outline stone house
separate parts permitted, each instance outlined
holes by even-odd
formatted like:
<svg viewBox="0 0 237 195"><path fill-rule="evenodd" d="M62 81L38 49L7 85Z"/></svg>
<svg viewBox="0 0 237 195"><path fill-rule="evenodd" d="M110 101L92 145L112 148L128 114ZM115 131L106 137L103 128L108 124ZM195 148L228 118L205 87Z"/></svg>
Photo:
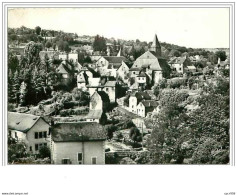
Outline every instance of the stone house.
<svg viewBox="0 0 237 195"><path fill-rule="evenodd" d="M54 125L52 129L51 162L53 164L105 164L105 148L106 132L100 124L93 122L81 122L79 123L59 123Z"/></svg>
<svg viewBox="0 0 237 195"><path fill-rule="evenodd" d="M34 154L38 154L40 147L45 146L50 146L50 134L49 130L50 126L42 117L29 114L12 112L8 112L8 132L9 136L23 142L27 145L27 152Z"/></svg>

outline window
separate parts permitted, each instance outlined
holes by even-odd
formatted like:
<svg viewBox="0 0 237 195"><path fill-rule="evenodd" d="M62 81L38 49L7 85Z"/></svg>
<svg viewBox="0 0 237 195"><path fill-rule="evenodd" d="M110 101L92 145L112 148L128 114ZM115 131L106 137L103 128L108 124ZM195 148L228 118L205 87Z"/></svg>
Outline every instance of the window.
<svg viewBox="0 0 237 195"><path fill-rule="evenodd" d="M35 132L35 139L38 139L38 132Z"/></svg>
<svg viewBox="0 0 237 195"><path fill-rule="evenodd" d="M133 108L134 108L133 104L132 107Z"/></svg>
<svg viewBox="0 0 237 195"><path fill-rule="evenodd" d="M15 134L15 138L18 138L17 133L16 131Z"/></svg>
<svg viewBox="0 0 237 195"><path fill-rule="evenodd" d="M47 131L44 131L43 133L43 137L46 138L47 138Z"/></svg>
<svg viewBox="0 0 237 195"><path fill-rule="evenodd" d="M32 151L32 147L31 145L29 150Z"/></svg>
<svg viewBox="0 0 237 195"><path fill-rule="evenodd" d="M78 159L78 163L81 164L82 164L83 157L82 153L78 153L77 157Z"/></svg>
<svg viewBox="0 0 237 195"><path fill-rule="evenodd" d="M42 132L39 132L39 138L42 138L43 134Z"/></svg>
<svg viewBox="0 0 237 195"><path fill-rule="evenodd" d="M135 74L135 72L132 73Z"/></svg>
<svg viewBox="0 0 237 195"><path fill-rule="evenodd" d="M92 157L92 164L96 164L97 162L97 157Z"/></svg>
<svg viewBox="0 0 237 195"><path fill-rule="evenodd" d="M38 151L39 147L38 144L35 144L35 151Z"/></svg>
<svg viewBox="0 0 237 195"><path fill-rule="evenodd" d="M110 89L106 88L106 92L110 91L108 90Z"/></svg>
<svg viewBox="0 0 237 195"><path fill-rule="evenodd" d="M178 69L181 71L181 68Z"/></svg>
<svg viewBox="0 0 237 195"><path fill-rule="evenodd" d="M47 143L44 143L44 146L47 147Z"/></svg>
<svg viewBox="0 0 237 195"><path fill-rule="evenodd" d="M62 164L70 164L70 159L66 158L62 159Z"/></svg>
<svg viewBox="0 0 237 195"><path fill-rule="evenodd" d="M144 78L141 79L144 80Z"/></svg>

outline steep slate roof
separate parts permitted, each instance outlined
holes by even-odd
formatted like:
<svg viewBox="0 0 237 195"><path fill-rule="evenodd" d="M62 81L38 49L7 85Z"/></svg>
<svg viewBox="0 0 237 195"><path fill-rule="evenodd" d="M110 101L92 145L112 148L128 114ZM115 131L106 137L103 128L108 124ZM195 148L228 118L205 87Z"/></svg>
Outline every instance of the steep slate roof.
<svg viewBox="0 0 237 195"><path fill-rule="evenodd" d="M105 131L100 124L92 122L82 122L78 123L61 123L55 124L52 128L51 134L52 136L52 140L56 142L72 142L91 141L102 141L106 139L106 133Z"/></svg>
<svg viewBox="0 0 237 195"><path fill-rule="evenodd" d="M160 66L159 62L157 58L152 52L148 50L149 51L147 51L139 57L136 60L130 70L133 70L134 68L138 68L139 70L145 66L146 67L148 67L150 65L151 70L162 70Z"/></svg>
<svg viewBox="0 0 237 195"><path fill-rule="evenodd" d="M154 100L143 100L142 103L145 107L157 107L158 106L158 102L157 102Z"/></svg>
<svg viewBox="0 0 237 195"><path fill-rule="evenodd" d="M86 117L86 118L91 119L100 119L103 111L101 110L91 110Z"/></svg>
<svg viewBox="0 0 237 195"><path fill-rule="evenodd" d="M145 109L146 113L151 112L158 106L158 103L156 101L152 100L144 100L141 102L145 107Z"/></svg>
<svg viewBox="0 0 237 195"><path fill-rule="evenodd" d="M134 94L131 94L131 96L135 96L137 99L137 103L139 103L143 100L151 100L151 99L150 95L146 92L141 92L143 91L139 92L135 92Z"/></svg>
<svg viewBox="0 0 237 195"><path fill-rule="evenodd" d="M175 62L179 64L183 64L186 59L186 57L180 57L176 58L176 61Z"/></svg>
<svg viewBox="0 0 237 195"><path fill-rule="evenodd" d="M147 76L146 73L142 72L137 76L140 77L146 77Z"/></svg>
<svg viewBox="0 0 237 195"><path fill-rule="evenodd" d="M150 46L153 47L161 47L156 34L155 34L152 45Z"/></svg>
<svg viewBox="0 0 237 195"><path fill-rule="evenodd" d="M40 116L36 116L34 115L21 113L13 112L8 112L8 128L14 130L20 131L22 132L26 132L31 129L34 125L40 118Z"/></svg>
<svg viewBox="0 0 237 195"><path fill-rule="evenodd" d="M65 69L67 69L64 64L60 64L58 68L57 69L57 73L64 74L68 74L69 72Z"/></svg>

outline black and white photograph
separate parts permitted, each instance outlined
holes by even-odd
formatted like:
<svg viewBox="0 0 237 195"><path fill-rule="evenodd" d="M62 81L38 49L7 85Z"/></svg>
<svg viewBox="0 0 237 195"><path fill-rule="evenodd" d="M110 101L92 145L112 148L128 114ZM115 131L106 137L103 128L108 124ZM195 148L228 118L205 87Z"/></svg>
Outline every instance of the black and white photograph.
<svg viewBox="0 0 237 195"><path fill-rule="evenodd" d="M213 195L221 194L234 195L236 190L230 181L229 187L223 187L221 192L218 177L225 179L235 165L235 125L234 121L235 103L235 2L158 3L132 2L116 3L95 2L88 3L70 2L66 3L28 2L4 2L2 6L2 117L1 151L4 174L8 181L11 173L15 182L14 173L6 171L23 169L18 176L34 181L50 181L48 174L60 181L52 185L63 186L63 181L76 184L76 175L86 176L88 184L93 191L99 186L87 178L92 175L109 187L110 194L122 194L112 188L111 183L119 185L122 191L122 185L128 185L128 179L139 179L141 190L139 194L158 194L158 191L145 191L149 181L156 187L154 175L161 177L156 181L164 180L179 181L173 189L169 184L164 185L174 193L175 188L188 180L187 185L193 186L191 177L196 177L196 181L212 181L217 186ZM1 193L5 195L23 195L44 194L43 188L38 191L31 188L10 188L8 184ZM45 180L36 177L39 171L46 176ZM75 194L65 189L56 194ZM193 194L193 191L180 191L179 194ZM24 175L28 168L31 176ZM204 194L204 188L200 188L200 194ZM191 175L195 168L196 172L190 177L184 174ZM46 194L54 194L45 189ZM215 171L221 166L220 173ZM66 175L76 174L72 178ZM180 171L187 168L191 171ZM121 179L120 174L124 174ZM129 194L133 194L130 189Z"/></svg>
<svg viewBox="0 0 237 195"><path fill-rule="evenodd" d="M230 89L229 14L229 10L224 8L209 9L145 8L140 9L132 8L13 8L8 10L8 65L8 112L7 116L8 132L8 164L171 164L229 164L230 160ZM130 13L134 17L127 17ZM109 17L111 22L106 22Z"/></svg>

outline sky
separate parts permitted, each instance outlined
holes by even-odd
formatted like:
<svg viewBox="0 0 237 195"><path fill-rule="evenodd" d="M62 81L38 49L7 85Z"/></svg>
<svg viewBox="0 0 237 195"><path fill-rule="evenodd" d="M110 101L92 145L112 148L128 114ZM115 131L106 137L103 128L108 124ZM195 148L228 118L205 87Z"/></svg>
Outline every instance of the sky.
<svg viewBox="0 0 237 195"><path fill-rule="evenodd" d="M55 30L61 30L65 32L77 33L79 35L89 35L93 36L97 34L109 38L114 37L115 39L136 40L152 42L155 34L157 34L159 41L194 48L229 48L229 8L16 8L8 10L8 27L14 28L24 26L32 29L39 25L42 29Z"/></svg>

